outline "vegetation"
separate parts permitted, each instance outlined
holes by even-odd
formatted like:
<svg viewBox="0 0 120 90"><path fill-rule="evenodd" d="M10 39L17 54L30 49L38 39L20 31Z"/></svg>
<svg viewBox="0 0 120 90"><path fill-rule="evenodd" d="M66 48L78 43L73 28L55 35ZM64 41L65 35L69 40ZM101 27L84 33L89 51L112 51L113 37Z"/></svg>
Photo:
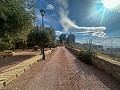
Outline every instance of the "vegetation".
<svg viewBox="0 0 120 90"><path fill-rule="evenodd" d="M95 56L95 52L86 50L81 50L79 54L79 58L84 62L88 64L92 64L91 58L94 54Z"/></svg>
<svg viewBox="0 0 120 90"><path fill-rule="evenodd" d="M35 15L35 1L31 0L4 0L0 1L0 50L2 51L6 49L8 49L14 46L14 50L15 48L15 46L17 41L23 39L21 40L26 40L27 38L27 36L33 27L33 24L36 16Z"/></svg>
<svg viewBox="0 0 120 90"><path fill-rule="evenodd" d="M61 34L59 37L60 44L61 42L62 44L65 43L69 44L74 43L75 43L75 38L74 34L72 34L70 33L66 38L66 34Z"/></svg>
<svg viewBox="0 0 120 90"><path fill-rule="evenodd" d="M84 44L78 43L72 43L70 44L69 45L69 46L77 49L86 50L95 51L93 52L97 53L97 55L101 56L107 59L111 59L112 61L112 59L118 61L120 61L120 49L118 48L105 48L101 45L96 45L89 43L91 44L87 43L82 43Z"/></svg>
<svg viewBox="0 0 120 90"><path fill-rule="evenodd" d="M59 37L60 43L62 43L66 41L66 34L61 34Z"/></svg>
<svg viewBox="0 0 120 90"><path fill-rule="evenodd" d="M71 35L68 35L67 39L67 43L70 44L71 43L75 43L75 38L74 34L69 34Z"/></svg>
<svg viewBox="0 0 120 90"><path fill-rule="evenodd" d="M43 27L41 26L35 26L33 30L32 29L31 33L29 33L28 37L27 42L33 44L33 47L37 45L41 48L44 46L42 45L46 45L48 48L48 46L51 47L52 47L52 46L55 42L55 29L51 27L45 27L43 31Z"/></svg>

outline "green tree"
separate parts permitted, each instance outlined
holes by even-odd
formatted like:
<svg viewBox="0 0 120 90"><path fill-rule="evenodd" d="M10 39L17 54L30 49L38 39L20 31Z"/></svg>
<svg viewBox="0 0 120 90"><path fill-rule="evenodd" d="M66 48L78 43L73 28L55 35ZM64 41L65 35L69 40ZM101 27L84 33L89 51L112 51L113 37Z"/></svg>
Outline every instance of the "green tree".
<svg viewBox="0 0 120 90"><path fill-rule="evenodd" d="M67 43L71 44L69 43L75 43L75 38L74 34L69 34L71 35L68 35L67 39Z"/></svg>
<svg viewBox="0 0 120 90"><path fill-rule="evenodd" d="M66 41L66 34L61 34L59 37L60 42L63 43L63 41Z"/></svg>
<svg viewBox="0 0 120 90"><path fill-rule="evenodd" d="M32 43L35 45L33 46L38 45L41 49L43 46L43 42L45 45L49 45L54 43L55 39L55 32L53 28L49 27L44 27L44 31L43 32L43 27L41 26L35 26L34 28L28 36L28 41L27 39L28 43Z"/></svg>
<svg viewBox="0 0 120 90"><path fill-rule="evenodd" d="M5 39L0 39L0 52L3 52L4 50L9 49L13 47L10 41L7 40L9 39L3 38Z"/></svg>
<svg viewBox="0 0 120 90"><path fill-rule="evenodd" d="M15 45L16 41L20 39L25 39L23 40L27 39L27 36L32 28L36 15L35 17L35 1L33 0L3 0L1 1L0 2L0 22L1 20L0 25L0 38L8 37L8 41L9 40L13 42L12 45L13 43L15 48Z"/></svg>
<svg viewBox="0 0 120 90"><path fill-rule="evenodd" d="M50 47L51 50L51 48L56 46L56 44L55 37L56 37L55 33L55 29L52 27L46 27L47 32L50 34L51 39L49 43L48 42L48 46Z"/></svg>
<svg viewBox="0 0 120 90"><path fill-rule="evenodd" d="M52 42L56 41L55 40L56 35L55 34L55 29L52 27L45 27L46 31L50 34Z"/></svg>

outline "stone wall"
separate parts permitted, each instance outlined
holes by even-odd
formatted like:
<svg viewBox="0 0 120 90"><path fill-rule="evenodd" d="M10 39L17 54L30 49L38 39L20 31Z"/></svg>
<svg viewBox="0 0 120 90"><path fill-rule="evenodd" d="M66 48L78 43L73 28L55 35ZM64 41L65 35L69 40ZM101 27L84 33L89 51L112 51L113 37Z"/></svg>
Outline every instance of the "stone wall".
<svg viewBox="0 0 120 90"><path fill-rule="evenodd" d="M74 54L79 55L80 50L76 49L71 47L65 46L68 50L72 51Z"/></svg>
<svg viewBox="0 0 120 90"><path fill-rule="evenodd" d="M113 59L109 59L102 56L94 56L93 58L92 56L92 61L93 65L97 66L97 67L101 68L106 71L106 72L111 74L117 78L120 79L120 62L112 60ZM79 51L81 50L76 49L66 46L66 48L74 53L74 54L79 55Z"/></svg>

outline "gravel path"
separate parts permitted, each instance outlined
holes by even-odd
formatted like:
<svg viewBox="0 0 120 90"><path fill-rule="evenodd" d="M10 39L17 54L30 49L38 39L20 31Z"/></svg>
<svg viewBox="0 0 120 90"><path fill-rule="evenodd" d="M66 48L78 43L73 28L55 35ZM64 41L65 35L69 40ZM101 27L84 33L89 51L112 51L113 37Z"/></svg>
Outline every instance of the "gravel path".
<svg viewBox="0 0 120 90"><path fill-rule="evenodd" d="M57 51L51 56L47 59L50 59L48 60L40 62L38 66L36 66L37 71L39 68L39 72L30 77L29 76L35 71L31 71L25 72L28 74L29 72L29 74L28 79L26 74L23 75L16 80L14 81L5 88L5 90L42 90L120 90L120 82L118 81L113 77L100 69L97 68L93 66L87 65L82 62L79 60L72 54L66 49L63 47L59 47ZM27 82L24 82L25 81ZM30 73L31 72L31 74Z"/></svg>

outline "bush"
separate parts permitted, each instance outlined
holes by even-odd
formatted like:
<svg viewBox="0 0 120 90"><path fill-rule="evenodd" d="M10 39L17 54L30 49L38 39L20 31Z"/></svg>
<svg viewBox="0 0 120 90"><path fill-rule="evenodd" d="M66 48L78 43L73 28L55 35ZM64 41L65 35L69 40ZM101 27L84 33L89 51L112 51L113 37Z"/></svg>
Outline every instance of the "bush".
<svg viewBox="0 0 120 90"><path fill-rule="evenodd" d="M6 42L0 42L0 51L3 52L5 50L10 49L14 46L10 43Z"/></svg>
<svg viewBox="0 0 120 90"><path fill-rule="evenodd" d="M82 59L80 60L88 64L92 64L91 58L94 54L95 56L95 52L86 50L81 50L79 54L79 58Z"/></svg>
<svg viewBox="0 0 120 90"><path fill-rule="evenodd" d="M54 42L50 44L49 47L51 48L55 48L56 47L56 43Z"/></svg>
<svg viewBox="0 0 120 90"><path fill-rule="evenodd" d="M39 47L38 45L34 45L36 46L32 49L35 51L36 51L40 48Z"/></svg>

